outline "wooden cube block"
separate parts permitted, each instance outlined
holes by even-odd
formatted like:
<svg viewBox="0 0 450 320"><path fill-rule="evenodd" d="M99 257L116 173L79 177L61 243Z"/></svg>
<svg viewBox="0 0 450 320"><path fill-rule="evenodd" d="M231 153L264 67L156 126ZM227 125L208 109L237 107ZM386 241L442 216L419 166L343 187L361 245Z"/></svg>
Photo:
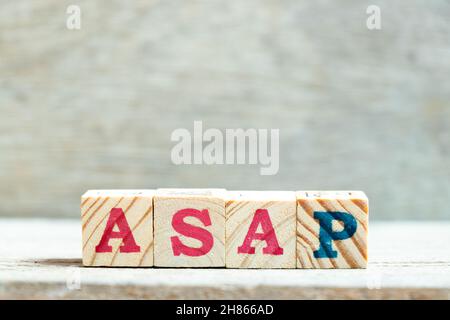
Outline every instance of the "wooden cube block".
<svg viewBox="0 0 450 320"><path fill-rule="evenodd" d="M153 266L153 200L154 190L90 190L81 197L81 209L83 252L83 266L119 266L124 267Z"/></svg>
<svg viewBox="0 0 450 320"><path fill-rule="evenodd" d="M225 267L225 189L158 189L154 199L155 211L155 220L154 224L155 236L155 266L166 267Z"/></svg>
<svg viewBox="0 0 450 320"><path fill-rule="evenodd" d="M233 191L227 192L226 213L226 268L295 268L296 252L296 237L295 233L296 219L296 198L294 192L274 191Z"/></svg>
<svg viewBox="0 0 450 320"><path fill-rule="evenodd" d="M298 191L297 196L297 268L366 268L367 264L368 207L368 198L362 191Z"/></svg>

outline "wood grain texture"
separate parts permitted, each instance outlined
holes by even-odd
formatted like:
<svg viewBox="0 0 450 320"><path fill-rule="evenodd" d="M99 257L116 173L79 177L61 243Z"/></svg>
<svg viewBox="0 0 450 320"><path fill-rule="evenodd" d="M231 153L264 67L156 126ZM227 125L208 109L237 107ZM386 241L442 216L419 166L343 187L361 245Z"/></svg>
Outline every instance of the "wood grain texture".
<svg viewBox="0 0 450 320"><path fill-rule="evenodd" d="M81 199L82 247L83 245L83 265L88 266L131 266L136 267L141 266L146 267L153 266L153 190L90 190L83 195ZM96 247L99 243L104 233L110 213L112 208L121 208L126 218L128 225L131 230L136 243L140 248L139 252L121 252L120 247L123 243L122 239L110 239L108 244L112 247L112 252L96 252ZM119 227L115 224L115 228Z"/></svg>
<svg viewBox="0 0 450 320"><path fill-rule="evenodd" d="M313 269L198 269L134 268L125 270L121 268L86 268L82 266L80 248L81 236L79 219L10 219L0 218L0 228L2 232L2 243L14 243L14 245L0 245L0 299L210 299L446 299L450 299L450 250L446 250L450 241L450 221L431 222L418 221L370 222L370 261L367 269L337 269L333 270ZM72 283L75 279L80 279L80 290L69 288L66 282Z"/></svg>
<svg viewBox="0 0 450 320"><path fill-rule="evenodd" d="M295 192L281 191L227 191L226 214L226 268L295 268L295 249L296 245L295 234L296 208ZM263 248L268 247L268 242L261 240L253 240L252 245L255 249L255 254L246 254L238 253L238 247L242 245L255 215L257 209L266 209L269 215L272 224L274 228L276 238L280 247L283 248L283 254L279 255L267 254L263 254ZM261 225L258 225L257 233L262 233Z"/></svg>
<svg viewBox="0 0 450 320"><path fill-rule="evenodd" d="M155 251L154 249L155 266L164 267L225 267L225 210L224 189L158 189L154 199L155 212L154 229ZM211 233L213 237L213 245L208 253L200 256L189 256L182 254L175 256L172 248L171 237L177 236L184 245L195 248L199 248L203 244L199 240L181 235L174 230L172 221L174 214L186 208L198 210L207 210L211 222L211 226L206 226L198 219L194 217L186 217L184 221L194 226L203 228Z"/></svg>
<svg viewBox="0 0 450 320"><path fill-rule="evenodd" d="M113 0L103 1L81 0L2 0L0 13L0 216L19 217L77 217L80 191L95 188L148 188L150 180L153 186L222 187L238 190L250 190L347 189L357 186L366 191L376 212L372 219L396 220L401 219L449 219L449 213L441 208L448 206L450 190L450 81L450 2L446 0L349 0L343 1L251 0L230 0L190 1ZM170 161L171 133L178 128L192 129L194 120L203 120L204 128L280 128L280 170L275 177L261 177L258 165L175 165ZM65 27L67 5L79 4L82 11L82 28L76 32ZM374 4L381 7L382 30L368 30L366 8Z"/></svg>
<svg viewBox="0 0 450 320"><path fill-rule="evenodd" d="M366 268L367 262L368 208L368 200L365 194L359 191L339 192L331 191L327 192L313 191L297 191L297 268ZM331 212L336 211L349 213L356 219L357 225L356 231L351 238L343 240L333 240L332 243L333 250L337 251L337 258L314 258L314 251L318 250L320 245L319 237L320 229L319 221L314 218L314 212ZM342 228L342 223L334 220L333 231L337 231Z"/></svg>

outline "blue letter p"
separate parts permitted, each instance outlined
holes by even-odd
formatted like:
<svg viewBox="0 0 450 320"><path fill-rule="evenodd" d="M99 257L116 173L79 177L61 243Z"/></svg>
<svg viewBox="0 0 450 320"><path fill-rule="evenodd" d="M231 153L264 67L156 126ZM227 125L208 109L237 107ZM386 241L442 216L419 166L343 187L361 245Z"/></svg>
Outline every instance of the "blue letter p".
<svg viewBox="0 0 450 320"><path fill-rule="evenodd" d="M357 227L357 221L351 214L343 212L314 212L314 218L319 220L320 227L319 236L320 246L318 250L314 251L314 258L337 258L337 251L334 251L332 247L332 240L342 240L347 239L353 236L356 231ZM343 231L334 232L332 228L332 224L333 220L337 220L343 222Z"/></svg>

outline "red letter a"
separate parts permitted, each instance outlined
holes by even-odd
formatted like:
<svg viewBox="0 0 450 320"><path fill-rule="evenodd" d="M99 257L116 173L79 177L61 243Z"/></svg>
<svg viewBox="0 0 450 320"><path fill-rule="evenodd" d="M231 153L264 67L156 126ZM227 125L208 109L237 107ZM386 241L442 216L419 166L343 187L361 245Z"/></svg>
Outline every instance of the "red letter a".
<svg viewBox="0 0 450 320"><path fill-rule="evenodd" d="M136 243L127 221L124 212L120 207L111 209L108 221L102 237L98 245L96 246L95 251L98 253L112 252L112 246L109 245L109 240L113 238L115 239L118 238L122 239L123 244L120 246L119 250L123 253L140 252L140 247ZM118 226L119 231L113 231L114 225Z"/></svg>
<svg viewBox="0 0 450 320"><path fill-rule="evenodd" d="M208 231L199 227L184 222L184 217L194 217L200 220L204 226L211 226L211 221L208 210L205 209L201 211L195 209L187 208L178 211L173 215L172 222L172 228L182 235L196 239L202 242L202 246L199 248L194 248L184 245L180 240L178 236L171 237L172 248L174 256L178 256L181 254L188 256L198 257L206 254L212 249L214 240L212 234Z"/></svg>
<svg viewBox="0 0 450 320"><path fill-rule="evenodd" d="M283 249L279 246L271 220L267 209L257 209L255 213L247 234L242 245L243 246L238 247L238 253L247 254L255 254L255 247L251 246L253 240L259 240L266 241L267 245L263 250L263 254L276 255L283 255ZM264 233L256 233L259 224L261 226Z"/></svg>

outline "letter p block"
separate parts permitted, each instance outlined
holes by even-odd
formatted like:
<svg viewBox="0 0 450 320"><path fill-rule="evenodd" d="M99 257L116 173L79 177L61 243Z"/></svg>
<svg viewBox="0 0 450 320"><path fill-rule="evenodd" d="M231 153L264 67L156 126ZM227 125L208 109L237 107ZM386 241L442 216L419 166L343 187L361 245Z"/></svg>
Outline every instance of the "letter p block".
<svg viewBox="0 0 450 320"><path fill-rule="evenodd" d="M362 191L330 191L326 192L312 191L297 192L297 268L366 268L367 262L368 204L367 196Z"/></svg>

